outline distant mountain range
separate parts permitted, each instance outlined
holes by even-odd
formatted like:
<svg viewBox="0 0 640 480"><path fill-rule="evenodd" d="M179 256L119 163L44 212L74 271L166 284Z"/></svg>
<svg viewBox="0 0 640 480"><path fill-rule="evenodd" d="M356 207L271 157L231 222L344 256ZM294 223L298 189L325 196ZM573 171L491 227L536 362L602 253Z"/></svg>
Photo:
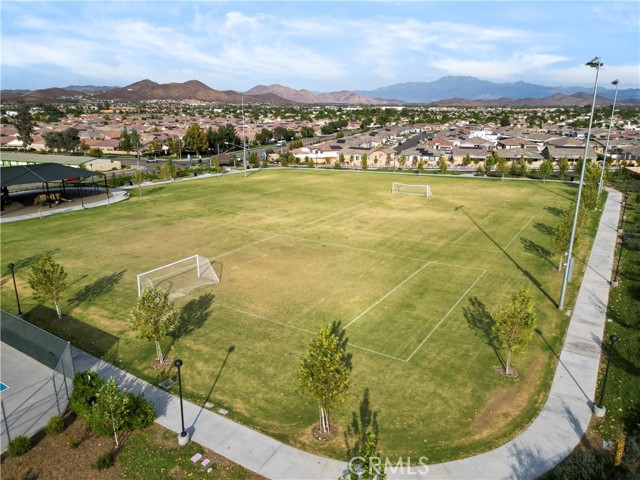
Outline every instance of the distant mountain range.
<svg viewBox="0 0 640 480"><path fill-rule="evenodd" d="M316 93L303 89L299 90L276 84L255 86L244 94L230 90L224 91L216 90L195 79L182 83L159 84L150 80L143 80L124 87L92 86L74 86L27 91L23 90L1 91L1 100L3 104L18 102L39 103L85 99L134 102L151 101L195 101L209 103L233 103L310 104L358 104L373 105L410 103L444 105L475 106L575 106L590 105L593 91L582 87L550 87L523 82L509 83L496 83L471 77L450 77L431 82L402 83L367 91L343 91L324 93ZM640 89L621 89L618 93L618 103L630 105L640 105ZM615 90L599 87L597 101L599 105L612 104Z"/></svg>
<svg viewBox="0 0 640 480"><path fill-rule="evenodd" d="M558 93L570 96L577 93L588 93L592 95L594 89L582 87L552 87L528 83L520 81L513 83L496 83L467 76L448 76L432 82L419 82L401 83L379 88L374 90L359 90L355 93L374 98L392 99L410 103L428 103L455 98L463 98L469 100L489 100L501 98L522 99L528 98L541 99L551 97ZM618 100L640 100L640 89L618 89ZM598 95L607 98L613 99L616 90L599 85Z"/></svg>

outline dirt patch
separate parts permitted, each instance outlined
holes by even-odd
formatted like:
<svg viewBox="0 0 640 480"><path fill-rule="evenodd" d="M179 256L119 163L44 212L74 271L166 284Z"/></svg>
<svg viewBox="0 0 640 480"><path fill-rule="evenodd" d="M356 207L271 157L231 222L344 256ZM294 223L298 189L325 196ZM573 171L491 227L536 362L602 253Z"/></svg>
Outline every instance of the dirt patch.
<svg viewBox="0 0 640 480"><path fill-rule="evenodd" d="M498 374L506 378L512 379L516 379L520 376L518 370L513 367L510 367L509 372L508 374L505 369L502 365L498 365L494 367L494 371Z"/></svg>
<svg viewBox="0 0 640 480"><path fill-rule="evenodd" d="M510 385L497 390L492 398L478 414L470 427L470 431L475 439L485 438L501 430L515 417L519 414L530 400L539 383L543 362L535 359L524 372L525 381L513 382L510 378L504 380ZM500 365L496 370L501 370L500 375L504 371Z"/></svg>
<svg viewBox="0 0 640 480"><path fill-rule="evenodd" d="M66 416L65 421L66 426L63 433L54 436L40 435L32 440L33 448L24 456L2 458L2 480L21 479L58 480L115 480L122 477L117 458L115 466L101 471L96 470L93 465L100 456L111 451L113 446L111 437L100 436L92 432L79 420L73 416Z"/></svg>

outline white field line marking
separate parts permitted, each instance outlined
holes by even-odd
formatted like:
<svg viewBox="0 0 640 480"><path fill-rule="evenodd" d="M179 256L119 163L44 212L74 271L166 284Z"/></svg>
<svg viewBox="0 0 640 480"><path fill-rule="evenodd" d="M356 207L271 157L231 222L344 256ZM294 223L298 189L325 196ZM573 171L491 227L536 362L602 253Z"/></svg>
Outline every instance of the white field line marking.
<svg viewBox="0 0 640 480"><path fill-rule="evenodd" d="M283 190L281 189L277 189L270 191L266 192L243 197L243 200L246 199L262 196L277 192ZM214 206L224 204L229 204L229 203L228 199L227 201L223 201L209 204L206 205L208 206Z"/></svg>
<svg viewBox="0 0 640 480"><path fill-rule="evenodd" d="M344 327L345 330L351 325L358 320L363 316L369 311L381 302L399 288L407 282L421 271L432 262L427 262L403 281L375 302L362 312L355 318Z"/></svg>
<svg viewBox="0 0 640 480"><path fill-rule="evenodd" d="M407 361L403 359L374 350L354 344L350 342L349 341L348 346L356 348L378 355L391 359L402 362L406 363Z"/></svg>
<svg viewBox="0 0 640 480"><path fill-rule="evenodd" d="M477 226L475 224L473 227L472 227L465 233L450 245L454 245L460 241L465 237L471 233L477 230ZM478 223L478 226L481 225L493 215L493 213L490 213L490 214Z"/></svg>
<svg viewBox="0 0 640 480"><path fill-rule="evenodd" d="M264 242L274 238L278 236L279 235L273 235L271 236L247 245L225 252L214 257L214 258L218 258L244 249Z"/></svg>
<svg viewBox="0 0 640 480"><path fill-rule="evenodd" d="M531 222L535 217L532 216L531 218L520 230L512 239L503 249L504 250L506 250L516 238L520 237L519 236L522 232Z"/></svg>
<svg viewBox="0 0 640 480"><path fill-rule="evenodd" d="M542 209L546 209L544 208L550 203L552 199L549 199L543 204Z"/></svg>
<svg viewBox="0 0 640 480"><path fill-rule="evenodd" d="M442 262L436 261L434 261L430 262L434 265L440 265L449 267L456 268L479 270L485 272L486 272L486 269L479 267L468 266L464 265L460 265L450 264Z"/></svg>
<svg viewBox="0 0 640 480"><path fill-rule="evenodd" d="M311 334L312 335L316 335L316 333L306 329L275 320L262 316L245 311L217 303L214 305L231 311L233 311L245 315L249 316L275 324L283 326L300 331Z"/></svg>
<svg viewBox="0 0 640 480"><path fill-rule="evenodd" d="M478 282L483 276L486 272L485 269L480 275L473 283L461 296L457 301L450 309L434 327L431 331L423 340L418 346L409 356L406 360L408 363L412 358L426 342L439 327L450 314L458 305L465 297L469 292Z"/></svg>
<svg viewBox="0 0 640 480"><path fill-rule="evenodd" d="M313 224L336 215L342 214L343 213L354 209L371 202L372 200L365 202L359 204L340 211L327 215L312 221L306 222L306 224Z"/></svg>
<svg viewBox="0 0 640 480"><path fill-rule="evenodd" d="M216 306L245 315L259 319L264 321L296 330L313 335L317 333L303 328L298 327L255 314L231 307L219 304L215 304ZM354 344L349 342L347 346L356 348L391 359L403 362L406 362L406 360L374 350Z"/></svg>

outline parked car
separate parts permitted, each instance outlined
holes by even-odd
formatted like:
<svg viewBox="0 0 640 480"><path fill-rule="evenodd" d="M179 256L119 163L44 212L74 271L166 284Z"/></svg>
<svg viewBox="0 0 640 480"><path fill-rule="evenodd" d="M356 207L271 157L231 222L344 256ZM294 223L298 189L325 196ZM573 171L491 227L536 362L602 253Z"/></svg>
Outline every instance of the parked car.
<svg viewBox="0 0 640 480"><path fill-rule="evenodd" d="M147 163L158 163L158 160L154 158L148 157L146 160Z"/></svg>

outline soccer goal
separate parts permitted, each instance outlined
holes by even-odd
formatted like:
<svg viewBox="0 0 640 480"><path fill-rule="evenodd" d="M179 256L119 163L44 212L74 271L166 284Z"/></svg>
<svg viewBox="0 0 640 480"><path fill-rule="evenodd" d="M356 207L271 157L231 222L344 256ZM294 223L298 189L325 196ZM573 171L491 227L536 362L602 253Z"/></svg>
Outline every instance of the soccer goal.
<svg viewBox="0 0 640 480"><path fill-rule="evenodd" d="M209 260L205 257L198 255L194 255L137 275L138 296L140 297L144 288L160 287L166 290L169 294L170 298L174 299L186 296L195 290L203 286L217 284L220 280Z"/></svg>
<svg viewBox="0 0 640 480"><path fill-rule="evenodd" d="M402 194L417 195L429 197L432 196L432 193L429 185L425 184L405 184L397 182L393 182L392 187L392 194Z"/></svg>

